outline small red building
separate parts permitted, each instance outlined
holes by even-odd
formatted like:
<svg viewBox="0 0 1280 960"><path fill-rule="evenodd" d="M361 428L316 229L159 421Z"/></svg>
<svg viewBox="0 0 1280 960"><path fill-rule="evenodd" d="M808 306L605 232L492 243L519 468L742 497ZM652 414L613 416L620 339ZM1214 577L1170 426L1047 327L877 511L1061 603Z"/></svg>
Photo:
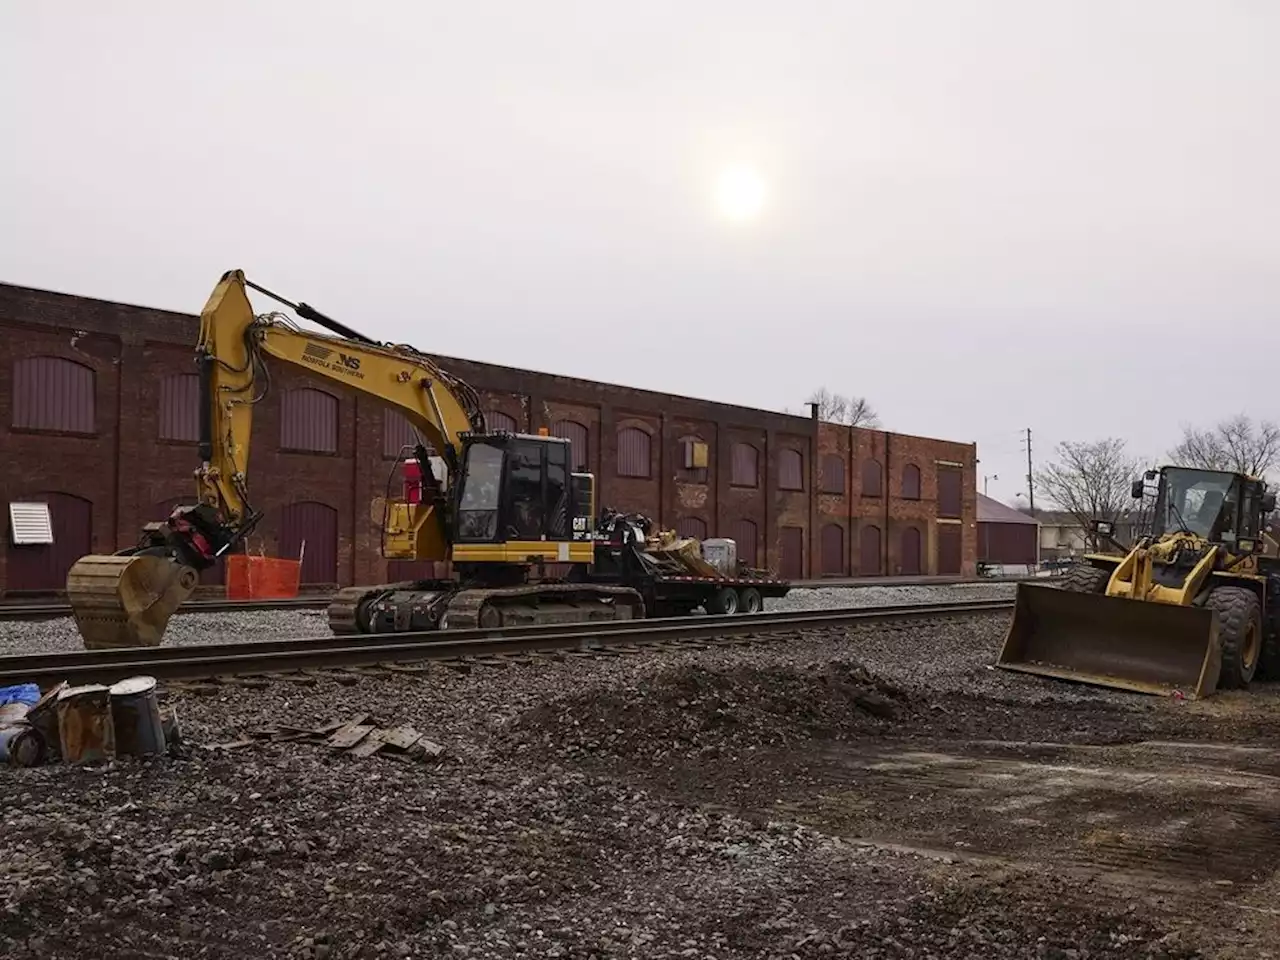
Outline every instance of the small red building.
<svg viewBox="0 0 1280 960"><path fill-rule="evenodd" d="M978 563L1003 566L1034 566L1039 564L1039 524L1035 519L979 492L977 500Z"/></svg>

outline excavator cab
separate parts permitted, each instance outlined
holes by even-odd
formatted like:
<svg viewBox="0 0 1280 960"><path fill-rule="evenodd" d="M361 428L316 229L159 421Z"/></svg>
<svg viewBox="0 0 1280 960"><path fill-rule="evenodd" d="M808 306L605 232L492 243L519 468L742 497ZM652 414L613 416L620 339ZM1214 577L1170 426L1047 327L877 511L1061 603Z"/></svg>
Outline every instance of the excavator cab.
<svg viewBox="0 0 1280 960"><path fill-rule="evenodd" d="M1280 621L1280 564L1263 556L1265 543L1264 516L1275 508L1275 496L1260 479L1237 473L1168 466L1133 483L1135 498L1143 498L1149 479L1158 485L1148 533L1127 549L1113 539L1111 525L1100 521L1094 529L1120 548L1114 553L1091 553L1064 576L1060 587L1019 583L1014 616L996 665L1007 669L1146 693L1167 694L1177 691L1189 698L1210 696L1215 689L1247 687L1259 666L1276 670L1280 663L1265 662L1264 651L1273 650Z"/></svg>

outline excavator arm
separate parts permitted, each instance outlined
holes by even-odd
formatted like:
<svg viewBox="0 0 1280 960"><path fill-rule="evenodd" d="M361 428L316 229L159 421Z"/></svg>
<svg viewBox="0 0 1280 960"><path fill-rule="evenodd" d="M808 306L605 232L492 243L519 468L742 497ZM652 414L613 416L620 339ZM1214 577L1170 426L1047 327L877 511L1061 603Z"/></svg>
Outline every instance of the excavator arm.
<svg viewBox="0 0 1280 960"><path fill-rule="evenodd" d="M224 273L202 311L196 357L200 378L200 437L196 503L176 508L168 519L146 525L138 545L110 556L90 555L77 562L68 574L68 595L87 648L158 645L169 617L197 586L198 573L238 546L252 531L262 515L251 504L247 479L254 408L271 390L271 368L276 361L289 364L373 398L399 411L455 473L466 432L483 432L485 424L477 395L469 386L444 372L429 358L410 347L380 344L301 303L296 305L247 280L241 270ZM391 504L383 521L393 556L447 560L449 547L445 492L438 488L420 503ZM330 335L305 331L283 313L255 314L247 293L251 288L293 309L297 315L329 329ZM419 443L417 455L423 459L427 451Z"/></svg>

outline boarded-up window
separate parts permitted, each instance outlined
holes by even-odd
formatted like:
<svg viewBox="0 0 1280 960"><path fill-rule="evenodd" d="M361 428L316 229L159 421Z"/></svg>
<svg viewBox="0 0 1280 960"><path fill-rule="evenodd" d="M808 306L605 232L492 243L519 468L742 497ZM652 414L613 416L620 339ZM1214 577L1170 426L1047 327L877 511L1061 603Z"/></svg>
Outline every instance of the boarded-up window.
<svg viewBox="0 0 1280 960"><path fill-rule="evenodd" d="M730 537L735 541L737 558L748 566L753 567L757 565L757 546L758 530L757 526L753 521L746 519L740 519L731 524Z"/></svg>
<svg viewBox="0 0 1280 960"><path fill-rule="evenodd" d="M803 469L803 457L801 453L792 449L785 448L780 451L778 465L778 476L779 490L804 490Z"/></svg>
<svg viewBox="0 0 1280 960"><path fill-rule="evenodd" d="M860 531L859 550L859 576L879 576L882 572L881 531L877 526L868 525L862 527Z"/></svg>
<svg viewBox="0 0 1280 960"><path fill-rule="evenodd" d="M962 514L962 477L961 470L953 467L939 466L938 471L938 516L946 518L960 518Z"/></svg>
<svg viewBox="0 0 1280 960"><path fill-rule="evenodd" d="M505 432L514 433L518 432L516 419L500 411L492 410L485 413L486 427L491 432Z"/></svg>
<svg viewBox="0 0 1280 960"><path fill-rule="evenodd" d="M7 546L6 590L13 591L49 592L65 590L68 571L80 558L92 552L92 505L89 501L64 493L47 493L20 497L23 503L48 503L52 530L52 543Z"/></svg>
<svg viewBox="0 0 1280 960"><path fill-rule="evenodd" d="M625 427L617 432L617 474L621 477L647 478L651 476L651 439L648 433L638 427Z"/></svg>
<svg viewBox="0 0 1280 960"><path fill-rule="evenodd" d="M678 455L679 479L686 483L707 484L709 471L708 467L710 451L705 441L695 435L689 435L680 438L678 442Z"/></svg>
<svg viewBox="0 0 1280 960"><path fill-rule="evenodd" d="M821 541L822 569L823 575L836 576L844 575L846 571L845 564L844 531L842 527L836 524L827 524L821 530Z"/></svg>
<svg viewBox="0 0 1280 960"><path fill-rule="evenodd" d="M782 526L780 530L780 571L783 578L791 580L797 580L804 577L804 532L802 528L791 526Z"/></svg>
<svg viewBox="0 0 1280 960"><path fill-rule="evenodd" d="M412 456L412 449L418 438L410 421L398 411L390 408L384 408L383 441L383 457L388 458L397 458L403 453L407 456Z"/></svg>
<svg viewBox="0 0 1280 960"><path fill-rule="evenodd" d="M678 520L677 531L680 537L702 540L707 539L707 523L699 517L685 517Z"/></svg>
<svg viewBox="0 0 1280 960"><path fill-rule="evenodd" d="M577 472L587 472L589 468L589 432L586 425L572 420L559 420L552 424L550 431L552 436L569 440L571 448L571 470Z"/></svg>
<svg viewBox="0 0 1280 960"><path fill-rule="evenodd" d="M921 536L920 531L914 527L906 527L901 534L901 556L900 560L901 574L906 575L920 575L922 571L922 559Z"/></svg>
<svg viewBox="0 0 1280 960"><path fill-rule="evenodd" d="M901 497L904 499L917 500L921 498L921 472L918 466L909 463L903 467L901 482Z"/></svg>
<svg viewBox="0 0 1280 960"><path fill-rule="evenodd" d="M315 388L301 388L284 392L281 405L281 448L287 450L323 453L337 453L339 401L337 397Z"/></svg>
<svg viewBox="0 0 1280 960"><path fill-rule="evenodd" d="M944 576L957 576L961 574L962 560L962 532L960 524L939 524L937 529L938 533L938 555L937 574Z"/></svg>
<svg viewBox="0 0 1280 960"><path fill-rule="evenodd" d="M304 584L337 584L337 549L338 514L336 510L324 504L311 501L301 501L288 505L280 513L279 555L283 558L296 559L302 555L300 582Z"/></svg>
<svg viewBox="0 0 1280 960"><path fill-rule="evenodd" d="M731 476L731 485L736 486L753 488L758 486L758 450L753 446L746 443L735 443L732 449Z"/></svg>
<svg viewBox="0 0 1280 960"><path fill-rule="evenodd" d="M200 385L199 376L195 374L177 374L164 377L160 383L158 438L164 440L194 442L199 441L200 399Z"/></svg>
<svg viewBox="0 0 1280 960"><path fill-rule="evenodd" d="M828 494L843 495L845 486L845 476L844 459L836 454L826 454L821 458L820 465L821 476L820 481L821 492Z"/></svg>
<svg viewBox="0 0 1280 960"><path fill-rule="evenodd" d="M37 356L15 361L13 369L12 426L19 429L42 430L86 434L95 434L95 373L89 366L55 357Z"/></svg>
<svg viewBox="0 0 1280 960"><path fill-rule="evenodd" d="M861 470L862 496L877 497L881 496L883 491L882 476L882 466L878 460L872 459L863 462Z"/></svg>

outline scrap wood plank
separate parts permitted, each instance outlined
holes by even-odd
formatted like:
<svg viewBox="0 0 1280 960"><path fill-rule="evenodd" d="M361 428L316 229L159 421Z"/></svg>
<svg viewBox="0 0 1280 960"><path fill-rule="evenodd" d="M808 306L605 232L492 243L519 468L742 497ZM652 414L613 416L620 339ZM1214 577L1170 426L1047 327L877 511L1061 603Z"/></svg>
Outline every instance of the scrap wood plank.
<svg viewBox="0 0 1280 960"><path fill-rule="evenodd" d="M362 759L373 755L386 745L385 736L386 731L374 729L353 749L349 751L351 756Z"/></svg>
<svg viewBox="0 0 1280 960"><path fill-rule="evenodd" d="M234 741L213 745L208 749L215 750L228 751L254 745L254 740L250 739L243 739Z"/></svg>

